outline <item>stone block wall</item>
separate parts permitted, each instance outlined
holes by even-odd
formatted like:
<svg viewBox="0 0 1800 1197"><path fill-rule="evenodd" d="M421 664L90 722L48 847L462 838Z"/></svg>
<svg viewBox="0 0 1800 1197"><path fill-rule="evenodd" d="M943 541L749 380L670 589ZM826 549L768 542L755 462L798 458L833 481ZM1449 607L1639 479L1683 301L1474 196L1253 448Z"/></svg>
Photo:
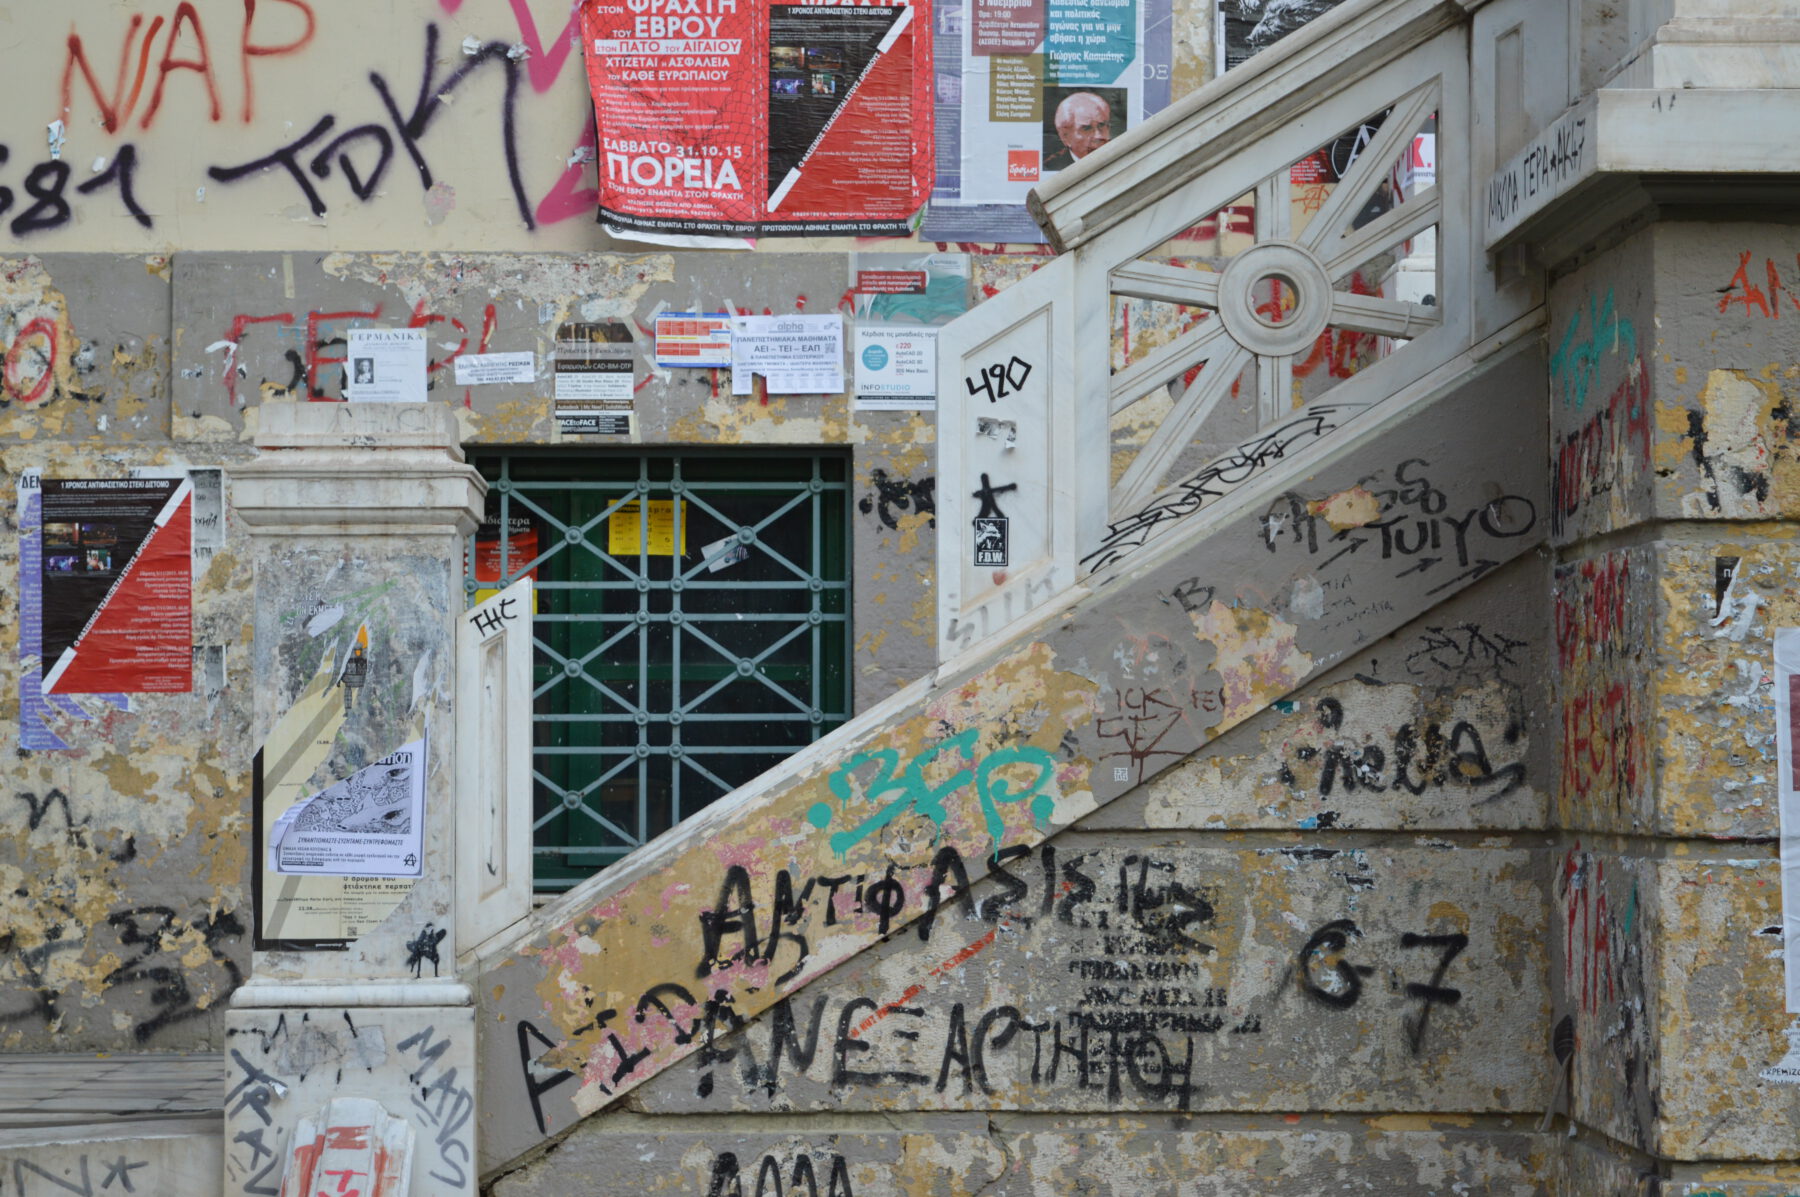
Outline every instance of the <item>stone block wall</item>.
<svg viewBox="0 0 1800 1197"><path fill-rule="evenodd" d="M1800 620L1792 521L1799 508L1791 414L1800 308L1788 288L1800 279L1800 239L1785 225L1670 223L1651 225L1562 275L1551 288L1548 328L1555 491L1553 611L1561 764L1552 802L1558 845L1551 938L1553 1015L1568 1051L1569 1115L1597 1143L1570 1156L1570 1192L1585 1192L1607 1168L1618 1177L1606 1191L1629 1192L1659 1176L1673 1193L1791 1192L1780 1162L1795 1157L1794 1088L1760 1075L1786 1053L1773 696L1772 630ZM1707 1165L1716 1160L1748 1161L1735 1173Z"/></svg>

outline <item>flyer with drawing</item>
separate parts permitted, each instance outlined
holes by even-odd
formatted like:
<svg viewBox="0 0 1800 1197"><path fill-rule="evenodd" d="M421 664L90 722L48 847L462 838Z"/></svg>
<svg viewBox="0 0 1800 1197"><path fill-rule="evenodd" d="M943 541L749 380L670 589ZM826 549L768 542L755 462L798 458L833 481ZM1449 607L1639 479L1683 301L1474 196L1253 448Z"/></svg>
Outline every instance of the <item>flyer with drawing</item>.
<svg viewBox="0 0 1800 1197"><path fill-rule="evenodd" d="M346 720L346 707L338 681L344 664L341 651L325 651L312 677L290 707L279 717L253 761L253 821L257 847L252 856L253 900L256 912L254 946L258 949L340 949L385 919L409 893L417 876L341 876L312 872L282 872L271 866L276 846L275 829L290 812L289 829L299 817L296 810L320 793L319 782ZM422 831L422 794L412 817L414 838ZM416 768L414 785L423 786L423 768Z"/></svg>
<svg viewBox="0 0 1800 1197"><path fill-rule="evenodd" d="M267 868L274 874L371 877L417 877L421 868L426 742L422 737L287 809L275 818L270 829Z"/></svg>

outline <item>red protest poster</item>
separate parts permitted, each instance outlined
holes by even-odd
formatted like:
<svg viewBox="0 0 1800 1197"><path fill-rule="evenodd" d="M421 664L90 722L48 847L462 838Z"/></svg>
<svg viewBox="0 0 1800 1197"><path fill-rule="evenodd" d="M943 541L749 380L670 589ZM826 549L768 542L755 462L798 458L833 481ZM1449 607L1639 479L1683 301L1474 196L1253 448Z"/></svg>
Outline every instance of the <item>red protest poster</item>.
<svg viewBox="0 0 1800 1197"><path fill-rule="evenodd" d="M188 692L191 688L192 636L192 483L184 479L45 479L42 483L42 691L47 694Z"/></svg>
<svg viewBox="0 0 1800 1197"><path fill-rule="evenodd" d="M671 236L898 235L906 233L931 190L934 166L929 16L927 4L830 5L749 0L582 0L582 25L599 139L600 220L623 231Z"/></svg>

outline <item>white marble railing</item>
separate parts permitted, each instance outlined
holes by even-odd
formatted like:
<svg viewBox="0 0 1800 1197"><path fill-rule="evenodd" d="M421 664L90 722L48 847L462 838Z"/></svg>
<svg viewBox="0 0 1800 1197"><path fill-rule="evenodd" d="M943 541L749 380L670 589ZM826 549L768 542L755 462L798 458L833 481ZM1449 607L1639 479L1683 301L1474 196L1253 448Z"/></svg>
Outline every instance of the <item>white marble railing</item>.
<svg viewBox="0 0 1800 1197"><path fill-rule="evenodd" d="M1547 0L1354 0L1077 163L1032 194L1033 211L1060 256L948 327L940 340L939 521L940 661L1010 634L1126 566L1140 547L1324 442L1364 412L1452 359L1533 301L1497 286L1478 245L1478 179L1485 185L1495 148L1491 105L1472 111L1471 61L1491 62L1503 19L1523 20Z"/></svg>

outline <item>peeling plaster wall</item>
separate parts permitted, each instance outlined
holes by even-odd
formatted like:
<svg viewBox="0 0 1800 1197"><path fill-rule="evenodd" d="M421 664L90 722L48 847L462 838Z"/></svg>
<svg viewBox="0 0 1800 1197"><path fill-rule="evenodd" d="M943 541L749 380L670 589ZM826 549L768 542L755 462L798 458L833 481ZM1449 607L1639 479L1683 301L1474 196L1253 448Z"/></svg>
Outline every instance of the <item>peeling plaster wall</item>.
<svg viewBox="0 0 1800 1197"><path fill-rule="evenodd" d="M758 254L751 256L683 252L624 255L502 254L182 254L174 265L174 426L177 438L212 445L249 443L260 403L342 398L345 330L355 326L424 327L429 345L428 395L455 408L469 452L492 446L552 449L569 455L630 453L633 448L682 446L737 451L744 460L785 448L842 450L850 457L855 704L862 710L934 666L935 424L929 411L854 411L848 396L732 395L729 370L656 368L653 321L659 311L843 312L851 325L854 272L917 262L903 255ZM568 322L622 322L632 332L638 430L634 439L564 435L553 415L553 352L557 327ZM455 360L466 353L532 351L539 375L534 382L456 387Z"/></svg>
<svg viewBox="0 0 1800 1197"><path fill-rule="evenodd" d="M0 471L7 497L0 555L0 708L10 761L0 797L0 1050L170 1051L218 1044L218 1011L248 969L247 876L242 844L248 833L250 569L238 529L229 526L224 549L198 551L193 565L197 692L182 695L80 696L52 706L40 730L68 744L67 750L20 749L22 678L39 663L21 659L16 482L29 469L50 477L124 477L132 468L231 466L248 458L248 449L235 443L192 445L170 439L172 267L165 257L50 255L0 260L0 335L7 342L0 396ZM223 664L222 680L202 666L209 656Z"/></svg>
<svg viewBox="0 0 1800 1197"><path fill-rule="evenodd" d="M1125 1192L1210 1182L1216 1192L1314 1192L1365 1176L1384 1192L1547 1192L1549 1145L1525 1138L1551 1100L1549 944L1553 886L1540 832L1553 788L1547 698L1547 562L1537 554L1546 457L1475 428L1518 421L1497 399L1527 393L1542 359L1526 351L1505 357L1418 416L1251 503L1202 541L1162 545L1120 581L1020 642L875 712L848 745L806 754L669 840L598 893L563 902L483 971L486 1160L542 1151L498 1180L498 1192L772 1192L774 1184L853 1192L1073 1191L1102 1179ZM1386 539L1397 524L1422 544L1448 512L1495 558L1478 570L1410 560ZM983 762L1005 757L1043 765L1001 775Z"/></svg>
<svg viewBox="0 0 1800 1197"><path fill-rule="evenodd" d="M663 1121L620 1116L606 1132L563 1144L537 1168L498 1183L498 1197L545 1197L570 1191L685 1194L817 1191L888 1197L1022 1197L1028 1193L1175 1192L1214 1197L1253 1193L1270 1197L1305 1197L1335 1191L1388 1193L1477 1192L1504 1197L1532 1197L1549 1192L1539 1180L1550 1152L1541 1141L1497 1120L1321 1117L1247 1118L1230 1125L1199 1128L1191 1120L1163 1117L917 1116L834 1117L797 1134L772 1131L757 1122L713 1121L714 1132L670 1131Z"/></svg>
<svg viewBox="0 0 1800 1197"><path fill-rule="evenodd" d="M1791 409L1800 351L1800 304L1788 289L1800 280L1800 238L1789 225L1660 223L1646 228L1554 283L1548 320L1557 557L1552 583L1559 766L1552 807L1562 856L1554 868L1553 1015L1569 1061L1558 1104L1582 1128L1583 1144L1567 1155L1563 1192L1790 1193L1796 1186L1789 1166L1748 1162L1792 1160L1799 1150L1792 1089L1759 1075L1787 1052L1782 973L1771 645L1772 629L1800 622L1793 520L1799 509Z"/></svg>
<svg viewBox="0 0 1800 1197"><path fill-rule="evenodd" d="M468 445L559 448L570 453L631 450L561 435L551 414L550 352L557 325L568 320L623 320L636 331L641 442L764 453L787 448L839 448L850 457L855 706L864 709L933 666L934 427L927 413L851 411L846 397L731 397L725 372L652 369L647 324L658 309L710 309L762 299L771 310L832 310L850 288L852 263L879 269L881 255L416 255L186 254L167 256L53 255L0 260L0 466L9 496L28 469L50 477L122 476L135 467L232 468L248 460L261 403L342 397L343 331L353 323L424 326L432 349L431 395L455 407ZM219 1046L219 1005L248 972L249 763L257 745L251 724L252 579L246 539L227 505L225 545L195 557L196 693L130 696L124 706L84 696L53 712L51 728L70 748L17 754L0 798L0 1047L10 1050L178 1050ZM9 498L0 553L5 667L0 672L0 709L15 747L20 717L20 662L16 508ZM482 349L535 352L541 365L537 383L454 388L454 356ZM322 597L307 590L282 609L288 630ZM394 615L393 595L371 600L376 614ZM222 686L201 665L210 658L223 666Z"/></svg>
<svg viewBox="0 0 1800 1197"><path fill-rule="evenodd" d="M373 5L345 0L134 0L71 0L0 8L0 40L9 48L9 104L1 117L0 252L304 249L313 251L486 249L572 251L634 247L605 237L594 222L597 183L592 108L571 0L411 0ZM1171 95L1181 97L1211 79L1214 6L1208 0L1185 0L1173 10ZM846 252L851 242L776 240L775 245Z"/></svg>

